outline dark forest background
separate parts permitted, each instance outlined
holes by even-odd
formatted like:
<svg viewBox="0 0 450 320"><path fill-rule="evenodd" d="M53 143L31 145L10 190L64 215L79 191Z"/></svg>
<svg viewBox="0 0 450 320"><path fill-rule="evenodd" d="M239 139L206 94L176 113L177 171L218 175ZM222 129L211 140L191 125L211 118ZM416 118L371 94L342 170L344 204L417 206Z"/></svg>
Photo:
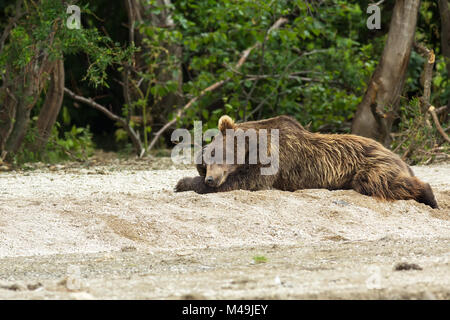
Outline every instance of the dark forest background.
<svg viewBox="0 0 450 320"><path fill-rule="evenodd" d="M30 161L56 162L68 159L84 160L92 154L95 148L140 156L171 147L170 134L177 127L192 128L194 120L203 120L204 130L216 127L218 118L226 113L238 121L256 120L283 114L292 115L311 131L361 134L374 138L401 155L409 163L426 163L449 158L448 124L450 104L450 12L447 0L431 1L404 0L378 1L382 28L370 30L366 21L372 14L365 11L373 1L309 0L284 1L236 0L171 0L107 0L75 1L47 0L2 0L0 4L0 150L2 161L16 165ZM69 4L80 7L81 29L69 29L66 23L73 13L66 13Z"/></svg>

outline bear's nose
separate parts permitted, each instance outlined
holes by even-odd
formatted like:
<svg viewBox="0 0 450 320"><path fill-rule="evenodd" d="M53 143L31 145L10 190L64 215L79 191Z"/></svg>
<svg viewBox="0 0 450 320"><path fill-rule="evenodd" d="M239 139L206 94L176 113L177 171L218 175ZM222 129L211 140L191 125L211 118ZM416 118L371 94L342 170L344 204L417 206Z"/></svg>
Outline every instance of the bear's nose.
<svg viewBox="0 0 450 320"><path fill-rule="evenodd" d="M214 180L212 176L209 176L205 178L205 183L208 185L212 186L214 184Z"/></svg>

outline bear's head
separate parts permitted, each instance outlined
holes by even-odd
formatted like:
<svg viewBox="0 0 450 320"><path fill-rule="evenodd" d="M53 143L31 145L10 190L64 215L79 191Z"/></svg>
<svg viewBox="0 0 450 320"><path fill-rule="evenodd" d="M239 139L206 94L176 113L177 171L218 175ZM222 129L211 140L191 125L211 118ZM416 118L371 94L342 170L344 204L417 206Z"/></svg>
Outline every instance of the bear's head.
<svg viewBox="0 0 450 320"><path fill-rule="evenodd" d="M205 164L206 171L205 176L205 182L208 186L215 187L219 187L231 176L237 174L246 169L247 164L246 160L248 152L248 142L245 142L245 136L243 146L239 146L239 137L244 136L244 131L240 129L229 116L223 116L219 119L218 126L219 133L214 137L212 142L205 147L203 151L203 157ZM227 137L230 138L227 145Z"/></svg>

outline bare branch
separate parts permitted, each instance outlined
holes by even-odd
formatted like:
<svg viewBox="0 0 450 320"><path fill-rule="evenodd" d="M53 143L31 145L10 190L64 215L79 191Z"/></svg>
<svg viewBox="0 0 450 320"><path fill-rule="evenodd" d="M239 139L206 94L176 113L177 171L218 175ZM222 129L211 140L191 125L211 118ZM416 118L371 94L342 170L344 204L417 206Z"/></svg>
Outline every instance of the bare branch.
<svg viewBox="0 0 450 320"><path fill-rule="evenodd" d="M317 53L324 52L328 51L328 49L321 49L319 50L314 50L307 52L300 52L298 57L290 62L283 70L283 74L286 74L294 64L302 58L302 57L310 55ZM279 79L276 86L271 92L271 93L264 98L252 111L249 115L249 118L259 110L260 110L266 101L277 91L278 91L279 87L281 84L281 79Z"/></svg>
<svg viewBox="0 0 450 320"><path fill-rule="evenodd" d="M436 113L435 108L434 106L430 106L428 110L429 113L431 114L437 130L445 140L449 143L450 143L450 139L441 126L439 122L439 120Z"/></svg>
<svg viewBox="0 0 450 320"><path fill-rule="evenodd" d="M229 81L230 80L229 78L215 83L202 91L199 95L190 100L183 108L179 109L177 113L175 118L164 125L161 129L157 131L148 148L147 147L147 151L150 151L156 143L159 138L163 132L164 132L171 126L176 123L177 119L198 100L208 93L220 87L225 83Z"/></svg>
<svg viewBox="0 0 450 320"><path fill-rule="evenodd" d="M444 106L437 108L435 111L437 115L438 115L445 112L448 108L448 106Z"/></svg>
<svg viewBox="0 0 450 320"><path fill-rule="evenodd" d="M423 99L424 101L429 102L431 93L432 76L433 68L435 61L435 55L433 51L434 50L430 50L421 44L415 42L414 46L419 53L421 53L427 60L424 67L424 72L423 70L424 75L423 88L424 86ZM426 110L426 108L422 108L422 112Z"/></svg>
<svg viewBox="0 0 450 320"><path fill-rule="evenodd" d="M384 3L385 0L381 0L375 3L370 3L369 6L376 5L374 6L378 6Z"/></svg>
<svg viewBox="0 0 450 320"><path fill-rule="evenodd" d="M433 66L435 62L435 56L433 50L428 49L424 46L416 43L414 46L419 52L427 58L424 69L424 91L423 96L419 99L423 110L427 110L431 115L437 130L446 141L450 143L450 139L442 128L439 121L435 107L430 104L431 87Z"/></svg>
<svg viewBox="0 0 450 320"><path fill-rule="evenodd" d="M222 86L226 82L230 81L230 77L217 82L200 92L200 94L192 99L184 106L177 111L176 117L167 123L159 130L156 133L147 149L147 152L151 150L154 146L162 134L164 132L171 126L176 123L177 119L198 100L206 94L213 91ZM261 42L257 42L252 46L243 51L241 57L237 63L234 68L238 70L245 62L250 54L253 50L261 45ZM273 30L277 29L288 21L286 18L280 18L274 23L270 29L266 37L268 37Z"/></svg>
<svg viewBox="0 0 450 320"><path fill-rule="evenodd" d="M88 105L102 112L109 118L114 121L119 122L122 127L127 131L140 158L144 154L145 150L142 146L139 136L129 124L126 120L118 116L110 111L105 107L99 104L90 98L86 98L82 96L76 94L67 88L64 88L64 92L66 93L73 99Z"/></svg>
<svg viewBox="0 0 450 320"><path fill-rule="evenodd" d="M0 38L0 52L3 50L4 44L10 33L10 32L14 26L18 21L25 13L24 11L21 11L23 0L19 0L16 4L16 10L15 8L16 13L14 17L10 19L9 23L8 24L5 28L1 37Z"/></svg>

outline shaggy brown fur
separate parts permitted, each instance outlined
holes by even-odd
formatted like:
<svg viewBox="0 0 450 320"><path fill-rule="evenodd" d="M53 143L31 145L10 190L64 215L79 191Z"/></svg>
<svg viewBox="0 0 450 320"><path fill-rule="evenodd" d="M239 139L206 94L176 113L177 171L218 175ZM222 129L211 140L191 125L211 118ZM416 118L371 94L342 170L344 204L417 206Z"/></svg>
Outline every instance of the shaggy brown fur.
<svg viewBox="0 0 450 320"><path fill-rule="evenodd" d="M279 129L279 171L273 175L260 175L261 164L225 165L215 166L198 165L199 177L181 179L175 188L177 192L193 190L199 193L221 192L240 189L249 190L260 190L272 188L289 191L310 188L325 188L330 190L341 189L353 189L362 194L385 200L413 199L434 208L438 207L430 185L421 181L415 177L411 169L395 154L374 140L354 135L322 134L308 132L294 119L287 116L281 116L269 119L235 124L228 116L223 116L219 121L219 130L225 134L226 129L241 129L245 131L251 128L256 130L267 129L270 136L270 129ZM213 172L222 171L222 177L226 172L226 179L213 187L205 183L205 176L211 176L208 171ZM214 141L205 148L215 147Z"/></svg>

